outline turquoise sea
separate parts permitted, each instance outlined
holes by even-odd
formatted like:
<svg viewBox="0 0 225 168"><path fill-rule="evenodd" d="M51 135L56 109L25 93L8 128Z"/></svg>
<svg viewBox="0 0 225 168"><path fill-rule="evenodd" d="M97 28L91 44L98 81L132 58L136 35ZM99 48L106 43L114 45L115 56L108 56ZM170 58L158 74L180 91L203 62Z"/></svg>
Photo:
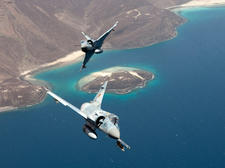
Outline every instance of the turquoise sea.
<svg viewBox="0 0 225 168"><path fill-rule="evenodd" d="M157 78L145 88L126 95L105 94L103 108L120 116L120 126L122 139L131 146L131 150L123 153L116 146L115 141L109 138L101 132L97 132L99 137L97 141L90 140L82 131L83 119L79 116L72 116L71 111L63 106L57 104L49 97L41 104L28 108L0 114L0 168L7 168L82 168L139 168L225 168L225 162L225 8L197 8L199 9L183 10L179 12L183 17L187 18L188 22L178 28L178 36L171 40L148 47L136 49L112 51L107 51L100 55L96 55L88 65L87 69L81 73L79 72L80 64L76 64L48 71L39 74L35 77L49 82L55 92L78 107L84 102L93 99L94 95L81 92L74 87L80 78L92 72L115 66L128 66L137 67L154 72Z"/></svg>

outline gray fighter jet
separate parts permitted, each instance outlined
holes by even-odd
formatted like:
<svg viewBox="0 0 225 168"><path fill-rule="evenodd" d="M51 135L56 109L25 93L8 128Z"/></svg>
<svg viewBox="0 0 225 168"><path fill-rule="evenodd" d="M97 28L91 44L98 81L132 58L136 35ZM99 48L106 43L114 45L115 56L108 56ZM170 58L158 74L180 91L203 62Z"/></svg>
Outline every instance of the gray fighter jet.
<svg viewBox="0 0 225 168"><path fill-rule="evenodd" d="M123 152L124 150L125 152L125 147L130 150L130 146L120 139L120 132L118 124L119 118L119 117L114 114L105 111L101 109L101 106L104 94L107 86L107 82L105 82L101 87L99 91L95 97L93 101L82 104L81 109L78 108L74 106L65 100L48 90L47 93L48 94L54 98L57 103L61 103L65 106L67 106L82 116L86 121L86 122L83 127L83 131L91 138L93 139L97 139L96 129L98 129L105 133L110 137L117 140L117 144Z"/></svg>
<svg viewBox="0 0 225 168"><path fill-rule="evenodd" d="M85 36L86 40L82 40L80 43L81 45L81 49L84 53L85 51L85 57L83 61L83 63L81 69L81 70L85 68L87 63L94 54L99 54L103 52L102 46L104 41L106 38L111 32L112 31L114 31L114 28L117 26L118 22L118 20L113 26L102 35L96 40L93 39L87 35L83 32L81 33Z"/></svg>

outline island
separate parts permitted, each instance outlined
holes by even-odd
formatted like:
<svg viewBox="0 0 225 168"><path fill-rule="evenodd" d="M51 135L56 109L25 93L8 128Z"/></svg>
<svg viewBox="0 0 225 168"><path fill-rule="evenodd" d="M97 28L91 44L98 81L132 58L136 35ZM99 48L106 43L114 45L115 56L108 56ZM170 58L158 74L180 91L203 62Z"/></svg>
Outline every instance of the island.
<svg viewBox="0 0 225 168"><path fill-rule="evenodd" d="M124 49L148 46L167 40L171 39L177 35L176 28L181 24L185 23L186 19L180 16L178 11L183 8L190 8L202 6L216 6L225 5L225 0L135 0L127 2L123 1L108 0L107 2L103 3L98 0L85 0L79 1L77 0L63 1L58 0L53 2L49 1L19 0L2 0L0 3L0 20L1 24L0 29L0 105L0 111L6 111L20 107L30 106L41 102L45 96L45 85L43 86L41 82L30 80L33 75L47 69L82 61L84 55L79 49L79 42L84 38L80 32L84 31L93 38L97 38L111 26L115 21L119 21L119 24L115 31L104 43L103 49Z"/></svg>
<svg viewBox="0 0 225 168"><path fill-rule="evenodd" d="M79 81L76 86L79 89L86 92L90 93L94 93L98 92L101 85L106 81L108 81L108 84L106 92L110 93L121 94L126 94L131 92L136 89L145 87L147 82L153 80L155 76L152 72L145 71L137 68L127 67L110 67L112 68L105 69L101 71L92 73L90 75L86 76L80 80Z"/></svg>

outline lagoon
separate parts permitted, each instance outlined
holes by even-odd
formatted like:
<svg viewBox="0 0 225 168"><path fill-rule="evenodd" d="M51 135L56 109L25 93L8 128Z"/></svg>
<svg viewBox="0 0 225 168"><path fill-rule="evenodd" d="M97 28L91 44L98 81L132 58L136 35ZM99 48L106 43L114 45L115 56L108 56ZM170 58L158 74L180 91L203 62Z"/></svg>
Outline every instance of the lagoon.
<svg viewBox="0 0 225 168"><path fill-rule="evenodd" d="M51 167L58 168L64 167L69 168L75 167L84 168L122 167L165 168L225 168L225 102L225 37L225 8L210 8L186 9L179 12L183 17L187 18L188 22L178 28L178 36L171 40L148 47L135 49L111 51L107 51L100 55L96 55L88 65L87 69L81 73L79 72L80 64L76 64L40 73L35 78L47 81L52 86L53 91L78 107L84 102L92 100L95 95L82 92L74 88L79 79L90 73L114 66L128 66L140 68L155 73L156 78L143 89L124 95L106 94L103 101L103 109L114 113L120 117L121 138L131 146L131 150L124 153L117 148L115 142L100 132L97 132L99 139L95 141L91 140L82 132L83 120L80 116L73 116L72 111L65 107L57 104L49 97L41 104L34 106L0 114L0 167L8 168L17 167L47 168Z"/></svg>

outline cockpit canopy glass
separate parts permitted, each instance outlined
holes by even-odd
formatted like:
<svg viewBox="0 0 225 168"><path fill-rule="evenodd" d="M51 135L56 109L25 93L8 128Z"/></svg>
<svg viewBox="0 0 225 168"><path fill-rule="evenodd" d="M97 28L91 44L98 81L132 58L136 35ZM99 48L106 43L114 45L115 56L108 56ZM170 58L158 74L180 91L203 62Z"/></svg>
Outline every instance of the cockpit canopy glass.
<svg viewBox="0 0 225 168"><path fill-rule="evenodd" d="M116 126L118 127L119 121L119 117L115 115L110 115L109 118L112 123Z"/></svg>

